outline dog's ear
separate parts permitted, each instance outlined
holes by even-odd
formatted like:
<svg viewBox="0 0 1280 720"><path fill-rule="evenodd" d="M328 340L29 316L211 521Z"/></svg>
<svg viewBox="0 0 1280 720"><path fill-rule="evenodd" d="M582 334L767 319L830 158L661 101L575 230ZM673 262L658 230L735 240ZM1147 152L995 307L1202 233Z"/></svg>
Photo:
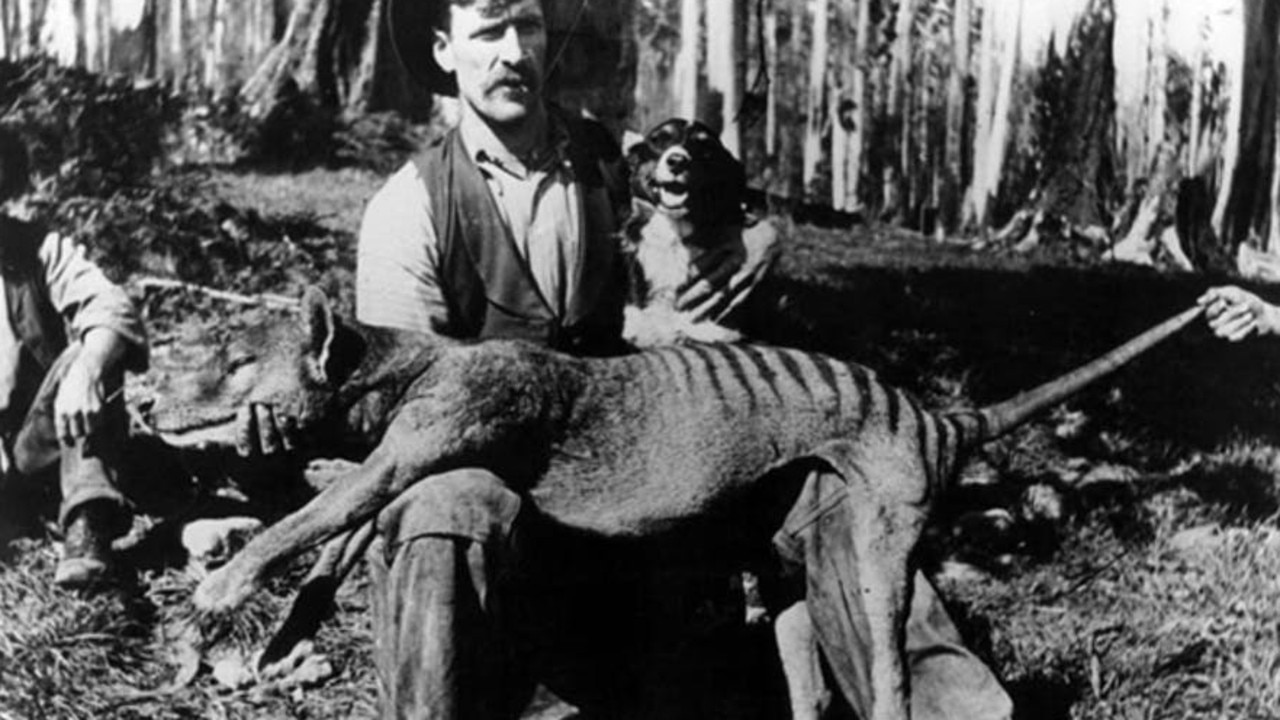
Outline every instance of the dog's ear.
<svg viewBox="0 0 1280 720"><path fill-rule="evenodd" d="M657 162L657 155L650 156L642 151L634 151L627 154L627 172L629 179L630 192L633 198L641 198L651 202L655 201L649 184ZM644 143L640 143L642 147L647 147Z"/></svg>
<svg viewBox="0 0 1280 720"><path fill-rule="evenodd" d="M633 196L631 200L629 212L621 224L623 249L629 249L638 244L641 229L647 224L656 211L655 206L646 199Z"/></svg>
<svg viewBox="0 0 1280 720"><path fill-rule="evenodd" d="M716 143L710 155L704 159L711 167L707 175L711 182L704 183L698 192L691 194L688 203L690 216L698 225L707 227L740 226L745 222L746 176L744 166L728 150Z"/></svg>

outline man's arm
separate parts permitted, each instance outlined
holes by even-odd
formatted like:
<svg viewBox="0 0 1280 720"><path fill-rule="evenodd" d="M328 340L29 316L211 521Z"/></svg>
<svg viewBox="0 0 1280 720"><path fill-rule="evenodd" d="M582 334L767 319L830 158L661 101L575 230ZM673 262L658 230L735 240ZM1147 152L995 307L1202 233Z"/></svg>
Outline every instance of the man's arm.
<svg viewBox="0 0 1280 720"><path fill-rule="evenodd" d="M745 301L776 260L780 251L776 227L766 218L741 229L741 243L728 243L720 250L710 253L699 261L697 271L681 291L676 301L677 309L691 312L695 320L721 321Z"/></svg>
<svg viewBox="0 0 1280 720"><path fill-rule="evenodd" d="M51 302L62 315L70 318L73 338L81 343L81 350L62 378L54 403L55 423L59 438L67 445L97 429L105 399L103 395L103 382L125 363L136 370L145 367L147 356L145 328L128 296L101 272L70 239L56 233L50 233L41 244L39 254Z"/></svg>
<svg viewBox="0 0 1280 720"><path fill-rule="evenodd" d="M415 165L411 163L397 172L371 200L364 214L359 235L356 274L356 320L369 325L420 332L431 332L434 324L446 319L446 308L438 280L438 243L434 230L426 189Z"/></svg>
<svg viewBox="0 0 1280 720"><path fill-rule="evenodd" d="M1265 301L1254 294L1234 286L1222 286L1209 289L1198 299L1198 303L1206 308L1206 318L1212 332L1217 336L1232 342L1237 342L1255 333L1260 336L1271 335L1280 335L1280 308Z"/></svg>

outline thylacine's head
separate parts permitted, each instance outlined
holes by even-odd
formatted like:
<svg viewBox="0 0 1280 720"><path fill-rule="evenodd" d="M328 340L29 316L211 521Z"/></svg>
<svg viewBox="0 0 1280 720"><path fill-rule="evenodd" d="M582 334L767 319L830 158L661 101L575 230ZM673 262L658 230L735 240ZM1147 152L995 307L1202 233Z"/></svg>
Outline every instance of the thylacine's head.
<svg viewBox="0 0 1280 720"><path fill-rule="evenodd" d="M660 123L627 150L633 195L650 203L659 211L682 222L689 233L715 233L728 226L742 226L745 195L745 172L742 165L724 146L710 128L702 123L676 118Z"/></svg>

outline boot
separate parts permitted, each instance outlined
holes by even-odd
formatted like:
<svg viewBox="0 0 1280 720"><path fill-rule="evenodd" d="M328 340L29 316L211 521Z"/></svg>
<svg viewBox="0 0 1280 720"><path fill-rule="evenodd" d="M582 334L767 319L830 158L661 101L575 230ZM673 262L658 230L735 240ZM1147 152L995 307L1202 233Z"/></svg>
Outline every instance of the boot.
<svg viewBox="0 0 1280 720"><path fill-rule="evenodd" d="M106 579L111 568L111 543L116 525L116 509L103 502L91 502L73 512L66 529L62 557L55 571L54 584L65 589L83 589L100 583Z"/></svg>

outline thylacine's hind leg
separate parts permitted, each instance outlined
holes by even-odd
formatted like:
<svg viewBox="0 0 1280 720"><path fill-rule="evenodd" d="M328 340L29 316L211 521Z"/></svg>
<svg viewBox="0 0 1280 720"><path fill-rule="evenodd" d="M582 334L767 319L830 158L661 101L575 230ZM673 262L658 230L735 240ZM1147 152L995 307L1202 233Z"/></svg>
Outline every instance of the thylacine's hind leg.
<svg viewBox="0 0 1280 720"><path fill-rule="evenodd" d="M908 683L904 649L904 634L910 598L910 557L922 523L923 511L904 502L900 492L917 480L896 461L872 462L851 447L821 454L832 467L812 472L785 523L782 538L806 568L806 603L819 644L844 695L860 717L870 720L904 720L909 716ZM873 469L873 480L864 468Z"/></svg>

